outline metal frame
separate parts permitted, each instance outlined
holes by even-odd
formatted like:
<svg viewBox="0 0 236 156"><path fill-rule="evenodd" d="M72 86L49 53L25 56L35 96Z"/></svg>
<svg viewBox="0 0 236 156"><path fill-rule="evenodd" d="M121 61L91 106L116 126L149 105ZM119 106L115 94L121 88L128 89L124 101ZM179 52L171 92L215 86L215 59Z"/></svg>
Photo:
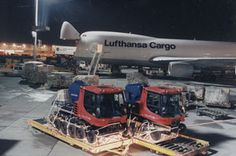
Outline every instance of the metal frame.
<svg viewBox="0 0 236 156"><path fill-rule="evenodd" d="M179 152L170 147L170 145L168 148L167 146L165 147L160 144L162 143L161 141L159 145L157 142L157 144L151 143L147 141L139 139L140 138L134 138L132 142L143 147L145 147L156 153L159 153L171 156L191 156L200 154L204 155L207 154L208 149L209 145L209 142L202 140L191 137L190 137L183 135L179 134L178 138L179 137L191 140L194 142L199 143L203 146L202 147L196 150L197 149L191 149L191 146L190 148L191 150L187 152ZM179 143L179 145L177 144L171 146L180 146L186 147L188 146L183 143ZM171 144L171 140L169 140L170 142Z"/></svg>

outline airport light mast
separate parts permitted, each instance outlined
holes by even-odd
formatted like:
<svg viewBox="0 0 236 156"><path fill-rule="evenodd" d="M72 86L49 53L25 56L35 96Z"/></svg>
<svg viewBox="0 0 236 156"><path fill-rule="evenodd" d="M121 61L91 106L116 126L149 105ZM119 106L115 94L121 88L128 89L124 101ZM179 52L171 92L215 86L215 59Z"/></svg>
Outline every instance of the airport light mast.
<svg viewBox="0 0 236 156"><path fill-rule="evenodd" d="M32 36L34 37L34 42L33 55L33 59L36 60L37 50L37 40L38 32L46 31L50 31L50 27L48 26L40 26L38 22L38 16L39 10L38 12L39 8L39 0L35 0L35 26L33 26Z"/></svg>
<svg viewBox="0 0 236 156"><path fill-rule="evenodd" d="M37 31L32 31L32 35L34 38L34 42L33 55L33 59L36 60L37 46ZM35 27L39 26L38 25L38 0L35 0Z"/></svg>

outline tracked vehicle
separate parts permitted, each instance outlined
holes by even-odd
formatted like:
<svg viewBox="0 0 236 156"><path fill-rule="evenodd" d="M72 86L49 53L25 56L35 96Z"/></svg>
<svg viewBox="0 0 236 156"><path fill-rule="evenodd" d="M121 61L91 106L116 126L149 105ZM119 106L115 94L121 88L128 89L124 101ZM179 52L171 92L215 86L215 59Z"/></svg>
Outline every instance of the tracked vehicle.
<svg viewBox="0 0 236 156"><path fill-rule="evenodd" d="M147 86L143 84L139 83L137 84L128 84L126 87L126 95L127 103L129 103L130 107L131 114L132 114L141 120L147 120L154 123L164 125L170 126L172 127L179 126L179 124L185 120L185 115L182 108L181 93L181 91L175 88L162 87L154 86Z"/></svg>
<svg viewBox="0 0 236 156"><path fill-rule="evenodd" d="M181 91L175 88L171 88L154 86L148 86L141 83L136 84L128 84L125 89L127 102L129 105L128 109L131 115L129 122L130 128L133 134L147 138L152 139L148 142L158 142L168 139L178 137L178 131L182 131L187 127L182 123L185 119L185 115L182 109L181 98ZM171 133L176 131L177 133Z"/></svg>
<svg viewBox="0 0 236 156"><path fill-rule="evenodd" d="M128 109L131 115L128 121L129 129L134 139L134 143L144 147L146 147L155 152L160 153L158 152L168 155L181 155L179 156L193 155L206 154L208 149L209 143L205 141L189 137L179 134L187 127L182 123L185 119L185 114L182 108L183 104L182 101L181 90L174 88L154 86L148 86L141 83L135 84L128 84L125 89L127 102L129 105Z"/></svg>
<svg viewBox="0 0 236 156"><path fill-rule="evenodd" d="M69 88L69 90L63 90L59 92L54 102L49 114L48 122L52 125L62 133L69 136L73 138L82 139L87 139L88 143L95 143L100 136L111 135L115 133L122 133L125 129L127 120L126 109L123 92L122 88L111 86L106 85L98 86L90 86L86 85L81 81L75 81Z"/></svg>

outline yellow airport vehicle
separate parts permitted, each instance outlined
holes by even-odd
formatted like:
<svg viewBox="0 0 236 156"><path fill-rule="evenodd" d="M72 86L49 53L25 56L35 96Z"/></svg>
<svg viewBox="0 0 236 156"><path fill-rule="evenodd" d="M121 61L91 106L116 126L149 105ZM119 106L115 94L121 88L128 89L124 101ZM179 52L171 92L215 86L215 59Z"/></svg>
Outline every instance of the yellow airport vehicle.
<svg viewBox="0 0 236 156"><path fill-rule="evenodd" d="M28 120L28 124L32 127L43 132L44 133L52 136L62 141L71 145L71 146L75 146L79 147L83 150L89 152L93 154L96 154L104 152L109 152L114 153L120 155L126 155L127 151L128 151L129 147L132 143L132 139L122 137L121 135L119 136L116 135L104 137L103 140L98 141L96 144L94 144L88 143L86 139L81 140L73 138L68 135L66 135L62 133L53 127L48 124L47 123L46 119L38 119L34 120Z"/></svg>

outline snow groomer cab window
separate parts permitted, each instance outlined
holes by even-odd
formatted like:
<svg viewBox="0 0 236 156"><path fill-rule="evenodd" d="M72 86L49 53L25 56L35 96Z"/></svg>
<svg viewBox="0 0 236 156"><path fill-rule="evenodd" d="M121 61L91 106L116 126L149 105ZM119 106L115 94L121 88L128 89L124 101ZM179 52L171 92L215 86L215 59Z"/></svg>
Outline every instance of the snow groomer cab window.
<svg viewBox="0 0 236 156"><path fill-rule="evenodd" d="M84 100L85 104L85 108L87 112L94 116L96 116L95 111L96 113L96 101L97 103L96 97L97 95L93 93L86 91L85 94L85 98Z"/></svg>
<svg viewBox="0 0 236 156"><path fill-rule="evenodd" d="M160 94L154 93L152 92L148 92L147 97L147 106L150 111L157 114L161 113L159 112L160 110L159 111L160 107L161 98Z"/></svg>

